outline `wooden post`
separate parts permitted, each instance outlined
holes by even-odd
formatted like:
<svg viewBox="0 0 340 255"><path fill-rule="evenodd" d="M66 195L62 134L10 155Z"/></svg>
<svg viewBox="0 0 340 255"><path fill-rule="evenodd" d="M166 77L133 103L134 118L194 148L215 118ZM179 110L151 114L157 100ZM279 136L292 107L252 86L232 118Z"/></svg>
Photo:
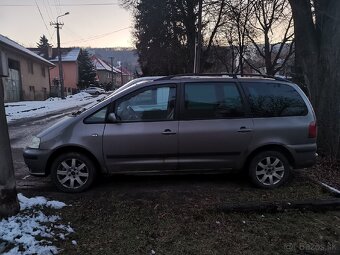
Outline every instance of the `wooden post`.
<svg viewBox="0 0 340 255"><path fill-rule="evenodd" d="M13 215L19 212L19 205L17 197L16 185L14 173L13 163L9 138L7 121L6 118L4 104L4 90L1 73L0 76L0 218Z"/></svg>

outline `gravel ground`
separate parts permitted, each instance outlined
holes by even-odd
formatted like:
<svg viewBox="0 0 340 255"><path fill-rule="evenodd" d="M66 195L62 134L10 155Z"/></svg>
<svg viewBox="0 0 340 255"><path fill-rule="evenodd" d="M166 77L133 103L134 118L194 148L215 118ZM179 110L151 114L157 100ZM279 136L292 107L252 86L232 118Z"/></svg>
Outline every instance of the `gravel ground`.
<svg viewBox="0 0 340 255"><path fill-rule="evenodd" d="M223 204L250 201L294 201L304 199L327 199L332 197L302 173L295 173L292 181L287 185L275 190L263 190L254 188L245 180L238 175L158 176L150 177L144 176L132 177L116 176L101 179L91 190L81 194L65 194L49 190L42 191L32 190L22 191L26 195L41 195L64 202L73 206L62 209L60 215L66 223L70 222L76 232L64 242L57 243L58 247L63 249L62 254L196 254L324 254L340 254L340 211L332 211L317 213L306 211L290 211L275 214L241 213L224 213L217 209ZM76 240L77 245L72 244L72 240Z"/></svg>
<svg viewBox="0 0 340 255"><path fill-rule="evenodd" d="M335 188L339 190L340 190L340 161L336 162L337 161L332 161L326 158L322 158L324 159L319 159L317 163L313 168L307 170L311 171L310 172L310 175L314 180L322 182Z"/></svg>

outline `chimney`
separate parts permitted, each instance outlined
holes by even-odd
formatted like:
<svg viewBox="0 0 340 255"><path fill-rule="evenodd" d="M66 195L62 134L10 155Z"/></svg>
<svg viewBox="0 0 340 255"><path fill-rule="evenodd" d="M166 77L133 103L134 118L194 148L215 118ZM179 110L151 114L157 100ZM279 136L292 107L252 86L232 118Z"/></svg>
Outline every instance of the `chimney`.
<svg viewBox="0 0 340 255"><path fill-rule="evenodd" d="M48 59L51 59L52 57L53 52L52 54L53 50L52 52L52 46L48 46Z"/></svg>

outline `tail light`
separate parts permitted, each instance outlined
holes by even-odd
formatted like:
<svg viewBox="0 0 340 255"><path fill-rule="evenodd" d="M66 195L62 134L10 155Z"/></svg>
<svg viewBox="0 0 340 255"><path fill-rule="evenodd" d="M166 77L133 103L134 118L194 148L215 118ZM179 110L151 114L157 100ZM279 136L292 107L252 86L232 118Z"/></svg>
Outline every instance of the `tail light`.
<svg viewBox="0 0 340 255"><path fill-rule="evenodd" d="M317 126L316 121L314 121L310 123L309 126L308 137L311 138L316 138L317 136Z"/></svg>

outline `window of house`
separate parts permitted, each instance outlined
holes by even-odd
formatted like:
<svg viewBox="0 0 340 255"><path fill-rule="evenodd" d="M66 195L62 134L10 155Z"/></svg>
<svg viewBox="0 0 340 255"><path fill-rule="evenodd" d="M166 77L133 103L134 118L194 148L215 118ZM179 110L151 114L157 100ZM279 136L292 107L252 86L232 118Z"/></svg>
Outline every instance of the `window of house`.
<svg viewBox="0 0 340 255"><path fill-rule="evenodd" d="M240 94L236 85L232 83L187 83L184 87L185 98L183 116L186 119L200 119L231 118L240 117L244 116L244 111L242 101Z"/></svg>
<svg viewBox="0 0 340 255"><path fill-rule="evenodd" d="M170 120L174 119L175 105L176 94L176 90L175 86L166 86L160 87L143 90L136 94L131 95L117 101L115 111L117 118L121 121L155 121Z"/></svg>
<svg viewBox="0 0 340 255"><path fill-rule="evenodd" d="M31 92L35 92L35 87L33 86L29 86L29 91Z"/></svg>
<svg viewBox="0 0 340 255"><path fill-rule="evenodd" d="M34 74L32 73L34 73L33 62L29 60L27 61L28 69L28 73Z"/></svg>
<svg viewBox="0 0 340 255"><path fill-rule="evenodd" d="M291 86L285 84L277 83L244 83L245 88L246 88L251 109L252 113L256 116L261 117L267 117L290 116L302 116L307 114L308 110L305 103L299 93Z"/></svg>

